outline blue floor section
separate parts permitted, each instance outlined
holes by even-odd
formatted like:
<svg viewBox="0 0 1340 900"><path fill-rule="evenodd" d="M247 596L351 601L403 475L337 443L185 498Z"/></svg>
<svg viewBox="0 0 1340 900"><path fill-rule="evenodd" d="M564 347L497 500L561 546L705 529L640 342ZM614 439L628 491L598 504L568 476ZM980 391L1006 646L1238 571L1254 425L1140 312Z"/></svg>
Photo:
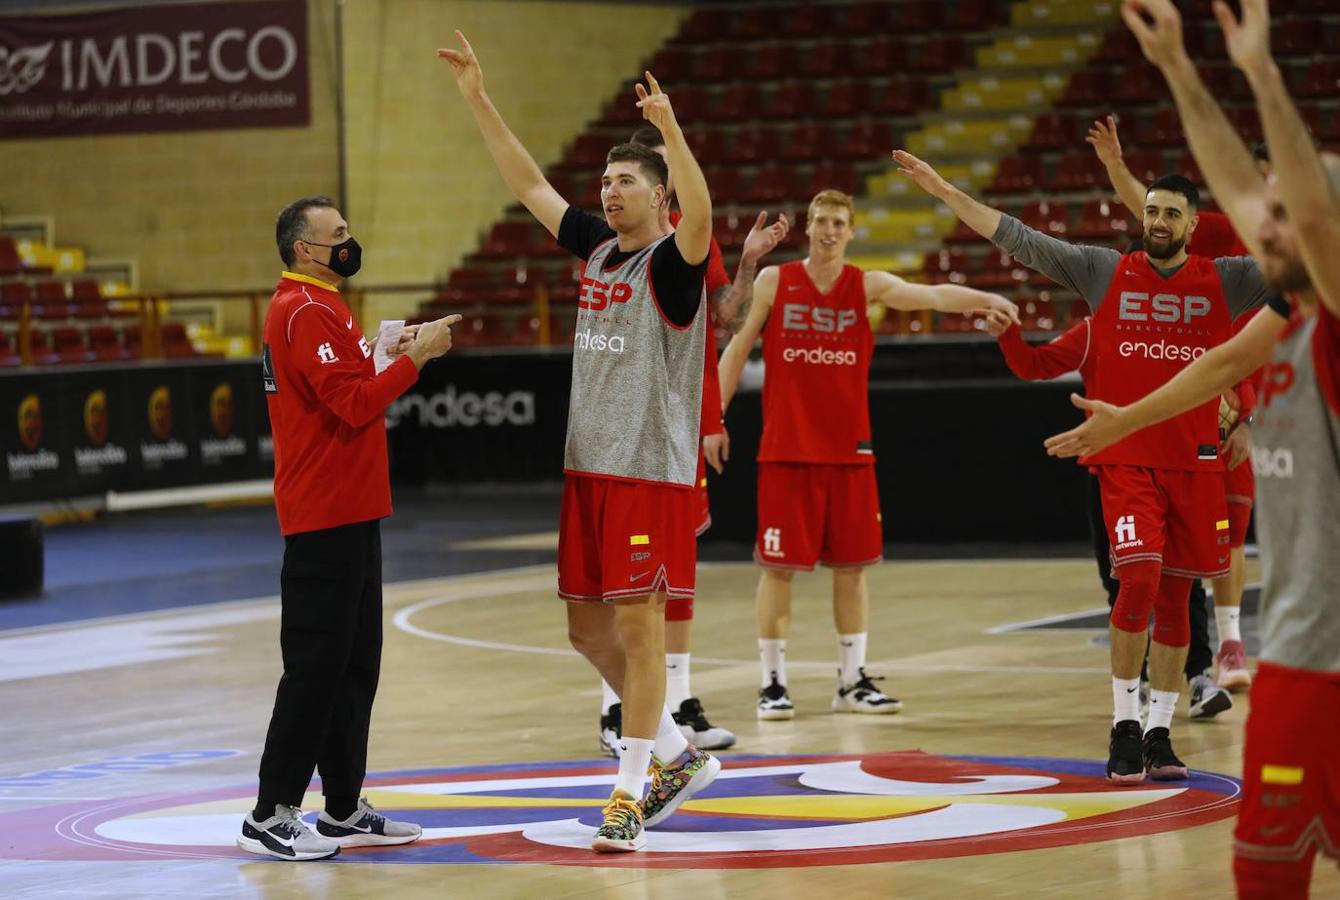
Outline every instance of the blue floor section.
<svg viewBox="0 0 1340 900"><path fill-rule="evenodd" d="M118 615L186 607L278 595L283 544L272 505L171 509L105 516L96 522L48 529L45 541L45 590L40 597L0 602L0 631ZM394 515L382 523L383 578L386 583L555 563L553 550L457 550L453 545L469 539L557 531L561 486L556 484L520 488L414 489L397 491ZM887 559L1082 557L1089 551L1084 545L1015 544L988 546L968 544L886 546ZM705 541L699 544L700 560L750 562L749 546ZM1095 577L1095 605L1103 602Z"/></svg>

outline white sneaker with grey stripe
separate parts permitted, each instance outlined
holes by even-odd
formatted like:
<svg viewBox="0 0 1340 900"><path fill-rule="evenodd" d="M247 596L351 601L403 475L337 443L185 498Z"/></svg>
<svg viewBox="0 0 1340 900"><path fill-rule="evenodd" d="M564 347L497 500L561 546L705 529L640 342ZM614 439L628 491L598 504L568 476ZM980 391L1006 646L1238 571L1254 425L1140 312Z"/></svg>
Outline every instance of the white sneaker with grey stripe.
<svg viewBox="0 0 1340 900"><path fill-rule="evenodd" d="M419 839L422 834L422 827L415 823L394 821L377 812L365 798L361 798L355 811L350 817L342 821L337 821L324 811L319 814L316 829L321 836L336 842L342 847L383 846L408 844Z"/></svg>
<svg viewBox="0 0 1340 900"><path fill-rule="evenodd" d="M241 833L237 839L237 846L247 852L295 861L323 859L335 856L340 852L341 846L339 842L316 834L302 820L302 810L278 803L275 807L275 815L258 822L250 812L244 818Z"/></svg>

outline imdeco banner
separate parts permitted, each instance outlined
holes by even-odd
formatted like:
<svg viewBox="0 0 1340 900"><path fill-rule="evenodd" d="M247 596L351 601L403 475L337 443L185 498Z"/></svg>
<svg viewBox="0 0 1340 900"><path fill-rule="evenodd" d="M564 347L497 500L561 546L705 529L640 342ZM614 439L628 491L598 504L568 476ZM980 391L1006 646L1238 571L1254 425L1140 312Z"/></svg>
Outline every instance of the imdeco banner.
<svg viewBox="0 0 1340 900"><path fill-rule="evenodd" d="M160 5L57 16L16 16L0 18L0 139L218 129L306 126L310 119L306 0L261 0L257 2L216 2Z"/></svg>

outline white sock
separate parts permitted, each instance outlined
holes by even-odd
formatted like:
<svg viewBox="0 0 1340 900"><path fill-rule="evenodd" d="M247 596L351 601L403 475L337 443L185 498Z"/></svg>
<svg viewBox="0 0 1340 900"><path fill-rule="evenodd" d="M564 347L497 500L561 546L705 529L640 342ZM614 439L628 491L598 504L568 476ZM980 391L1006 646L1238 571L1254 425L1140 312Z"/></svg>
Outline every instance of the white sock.
<svg viewBox="0 0 1340 900"><path fill-rule="evenodd" d="M1178 692L1151 690L1149 713L1145 733L1155 728L1170 728L1179 695Z"/></svg>
<svg viewBox="0 0 1340 900"><path fill-rule="evenodd" d="M1112 687L1114 703L1114 724L1128 720L1139 721L1139 689L1140 681L1138 677L1131 679L1124 679L1112 677Z"/></svg>
<svg viewBox="0 0 1340 900"><path fill-rule="evenodd" d="M662 714L658 727L654 745L653 754L656 760L664 765L670 764L686 751L688 743L682 732L671 716L669 710L663 706Z"/></svg>
<svg viewBox="0 0 1340 900"><path fill-rule="evenodd" d="M866 650L868 633L855 633L837 635L839 650L839 668L840 680L843 687L849 686L857 682L861 676L860 671L865 665Z"/></svg>
<svg viewBox="0 0 1340 900"><path fill-rule="evenodd" d="M670 710L678 711L684 701L688 700L692 695L690 687L690 653L666 653L666 704Z"/></svg>
<svg viewBox="0 0 1340 900"><path fill-rule="evenodd" d="M614 791L623 793L635 801L642 799L647 772L650 766L654 741L645 739L621 737L622 748Z"/></svg>
<svg viewBox="0 0 1340 900"><path fill-rule="evenodd" d="M602 715L607 715L612 706L621 702L619 697L608 683L602 677L601 684L602 692L601 711Z"/></svg>
<svg viewBox="0 0 1340 900"><path fill-rule="evenodd" d="M1215 605L1215 618L1221 646L1224 641L1241 641L1240 620L1240 607L1232 606L1223 606Z"/></svg>
<svg viewBox="0 0 1340 900"><path fill-rule="evenodd" d="M762 666L761 687L767 687L774 678L783 686L787 685L785 666L785 657L786 639L763 639L759 638L758 643Z"/></svg>

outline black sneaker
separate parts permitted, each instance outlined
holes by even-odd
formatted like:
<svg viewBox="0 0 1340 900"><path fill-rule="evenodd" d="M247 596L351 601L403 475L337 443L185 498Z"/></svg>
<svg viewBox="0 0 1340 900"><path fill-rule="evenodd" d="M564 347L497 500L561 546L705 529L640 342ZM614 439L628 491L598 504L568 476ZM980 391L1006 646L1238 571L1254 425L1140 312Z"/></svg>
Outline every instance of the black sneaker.
<svg viewBox="0 0 1340 900"><path fill-rule="evenodd" d="M727 749L736 743L736 735L726 729L714 726L707 720L702 704L697 698L691 697L681 703L679 710L672 713L672 717L690 743L699 749L712 750Z"/></svg>
<svg viewBox="0 0 1340 900"><path fill-rule="evenodd" d="M315 833L302 821L302 810L277 803L274 816L258 822L250 812L244 818L241 831L236 841L238 847L248 852L288 860L313 860L337 856L341 848L338 841Z"/></svg>
<svg viewBox="0 0 1340 900"><path fill-rule="evenodd" d="M1142 755L1142 739L1140 722L1133 720L1124 720L1115 724L1111 731L1109 757L1106 769L1108 781L1117 784L1141 784L1145 778L1145 767Z"/></svg>
<svg viewBox="0 0 1340 900"><path fill-rule="evenodd" d="M757 715L760 720L781 720L792 719L794 715L794 708L788 694L786 686L780 684L776 677L773 677L769 685L759 690Z"/></svg>
<svg viewBox="0 0 1340 900"><path fill-rule="evenodd" d="M1169 728L1152 728L1143 738L1143 759L1144 767L1151 779L1160 781L1181 780L1188 778L1188 768L1174 753L1171 742Z"/></svg>
<svg viewBox="0 0 1340 900"><path fill-rule="evenodd" d="M609 708L608 712L600 716L599 745L601 752L615 759L619 758L619 744L621 736L622 719L621 712L621 703L615 703Z"/></svg>

